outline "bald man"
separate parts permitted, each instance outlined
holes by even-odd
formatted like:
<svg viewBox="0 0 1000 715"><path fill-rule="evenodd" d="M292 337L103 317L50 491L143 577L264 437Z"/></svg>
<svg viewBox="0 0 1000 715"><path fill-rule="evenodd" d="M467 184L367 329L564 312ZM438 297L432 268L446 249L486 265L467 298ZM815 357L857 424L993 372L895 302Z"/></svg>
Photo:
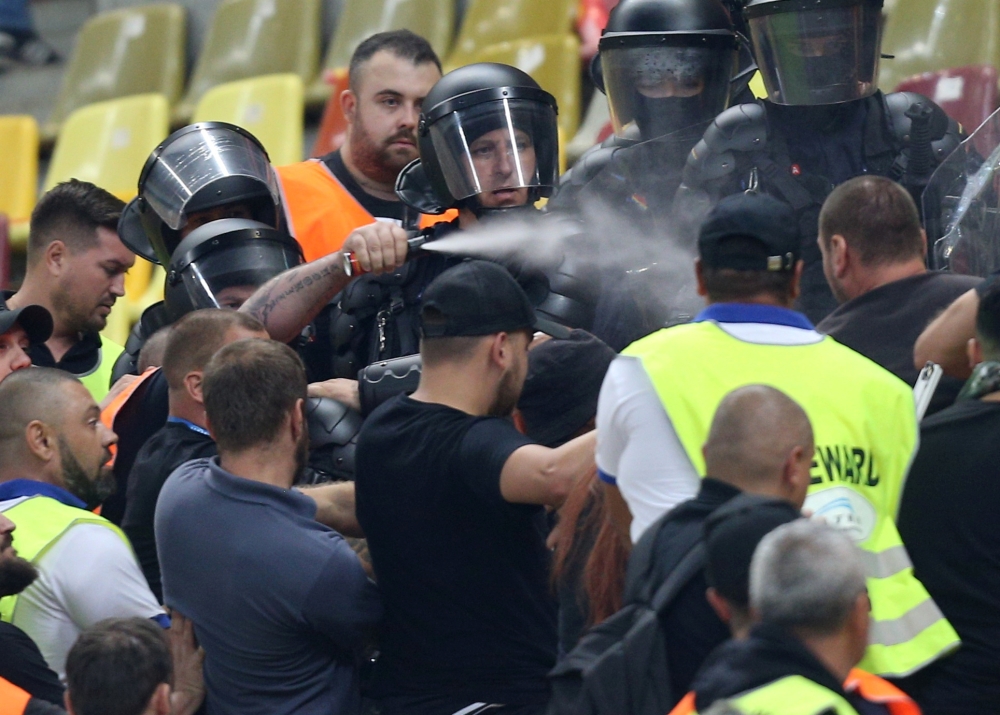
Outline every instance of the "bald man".
<svg viewBox="0 0 1000 715"><path fill-rule="evenodd" d="M64 679L66 655L81 631L108 617L135 617L152 618L165 627L170 623L147 585L127 539L111 522L91 512L115 484L106 463L117 436L101 423L98 407L87 388L67 371L41 367L13 372L0 383L0 513L17 525L13 547L38 570L39 577L20 594L0 599L0 618L22 629L35 641L49 666Z"/></svg>
<svg viewBox="0 0 1000 715"><path fill-rule="evenodd" d="M651 547L653 555L648 574L651 594L660 586L688 552L703 540L703 525L712 513L743 492L787 501L797 510L801 509L810 483L810 471L814 450L813 433L809 419L801 406L779 390L763 385L748 385L729 393L717 408L703 451L707 473L695 498L680 504L647 529L634 549L637 553ZM659 616L664 631L674 704L689 690L692 680L709 653L730 637L728 627L714 612L706 599L707 584L701 569L678 593ZM636 593L626 593L626 603L636 599Z"/></svg>

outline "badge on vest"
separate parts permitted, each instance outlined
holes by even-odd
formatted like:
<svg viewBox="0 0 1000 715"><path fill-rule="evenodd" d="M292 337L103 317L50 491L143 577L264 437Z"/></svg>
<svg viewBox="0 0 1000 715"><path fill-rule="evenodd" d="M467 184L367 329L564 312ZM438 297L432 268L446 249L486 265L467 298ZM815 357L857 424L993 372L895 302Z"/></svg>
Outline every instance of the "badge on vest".
<svg viewBox="0 0 1000 715"><path fill-rule="evenodd" d="M805 500L804 509L812 512L814 519L820 519L849 536L856 543L862 543L868 540L872 534L878 519L877 509L858 492L848 487L833 487L816 493L809 494Z"/></svg>

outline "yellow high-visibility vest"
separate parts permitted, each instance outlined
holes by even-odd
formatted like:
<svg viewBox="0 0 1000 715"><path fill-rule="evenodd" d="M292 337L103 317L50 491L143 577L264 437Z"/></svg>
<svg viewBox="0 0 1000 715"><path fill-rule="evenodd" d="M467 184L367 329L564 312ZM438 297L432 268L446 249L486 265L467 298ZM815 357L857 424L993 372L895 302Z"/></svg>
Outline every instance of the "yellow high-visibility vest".
<svg viewBox="0 0 1000 715"><path fill-rule="evenodd" d="M89 373L76 375L98 403L110 392L110 384L112 372L115 362L124 350L123 347L102 336L102 345L98 353L98 363Z"/></svg>
<svg viewBox="0 0 1000 715"><path fill-rule="evenodd" d="M116 526L105 518L82 509L64 504L55 499L44 496L33 496L17 503L1 512L15 524L14 540L18 556L36 564L56 544L69 529L78 524L85 523L99 524L114 531L131 549L127 536ZM12 623L19 596L14 595L0 599L0 620Z"/></svg>
<svg viewBox="0 0 1000 715"><path fill-rule="evenodd" d="M748 384L766 384L783 391L802 406L813 425L816 447L806 508L847 532L864 551L872 610L870 645L859 667L882 676L905 676L958 647L959 637L916 577L895 524L902 488L917 443L918 433L912 392L906 384L870 360L829 338L802 345L776 345L745 342L730 335L715 323L706 321L663 329L629 346L623 353L640 359L696 472L705 474L702 449L718 404L730 391Z"/></svg>
<svg viewBox="0 0 1000 715"><path fill-rule="evenodd" d="M717 704L720 710L748 715L819 715L823 714L848 715L858 715L857 711L843 697L831 690L802 676L795 675L786 677L713 705L713 710Z"/></svg>

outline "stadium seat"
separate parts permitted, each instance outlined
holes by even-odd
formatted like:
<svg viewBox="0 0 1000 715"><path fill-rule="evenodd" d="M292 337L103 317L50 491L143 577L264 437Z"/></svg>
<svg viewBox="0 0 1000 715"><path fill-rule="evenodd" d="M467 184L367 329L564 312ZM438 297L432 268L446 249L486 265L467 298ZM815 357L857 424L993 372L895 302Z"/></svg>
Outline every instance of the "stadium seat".
<svg viewBox="0 0 1000 715"><path fill-rule="evenodd" d="M278 166L303 160L303 82L296 74L275 74L218 85L204 94L195 111L193 121L223 121L243 127L257 137L265 147L272 163Z"/></svg>
<svg viewBox="0 0 1000 715"><path fill-rule="evenodd" d="M58 183L73 178L92 182L126 201L136 196L139 174L150 152L167 136L169 128L169 107L167 98L159 94L145 94L93 104L79 109L72 113L64 123L57 140L44 187L46 191Z"/></svg>
<svg viewBox="0 0 1000 715"><path fill-rule="evenodd" d="M304 84L312 81L316 75L319 56L320 0L225 0L220 3L200 54L184 99L174 112L173 119L176 124L187 124L201 98L210 88L223 83L271 74L290 73L298 75Z"/></svg>
<svg viewBox="0 0 1000 715"><path fill-rule="evenodd" d="M24 115L0 116L0 213L7 216L8 245L21 249L26 244L28 223L36 201L38 166L39 132L37 122L33 117Z"/></svg>
<svg viewBox="0 0 1000 715"><path fill-rule="evenodd" d="M61 124L72 111L88 104L137 94L160 93L172 104L179 100L183 89L185 70L186 11L176 4L151 4L132 7L98 15L90 19L80 31L74 51L65 71L60 92L50 117L43 127L43 136L46 141L55 140Z"/></svg>
<svg viewBox="0 0 1000 715"><path fill-rule="evenodd" d="M446 63L446 70L478 61L484 48L502 43L516 41L535 36L568 34L574 32L573 24L578 10L577 0L469 0L454 48Z"/></svg>
<svg viewBox="0 0 1000 715"><path fill-rule="evenodd" d="M309 87L306 100L309 106L321 106L331 95L331 86L327 73L346 70L353 52L364 39L378 32L399 29L408 29L427 39L440 57L445 57L450 47L454 24L455 0L364 0L346 3L339 18L325 58L323 75L316 79Z"/></svg>
<svg viewBox="0 0 1000 715"><path fill-rule="evenodd" d="M329 96L326 102L316 140L310 153L311 157L319 157L340 148L345 139L347 126L347 122L341 107L340 96L349 86L349 78L347 70L334 70L326 76Z"/></svg>
<svg viewBox="0 0 1000 715"><path fill-rule="evenodd" d="M890 91L905 79L926 72L933 72L948 68L981 65L1000 67L1000 4L994 0L901 0L890 12L885 26L882 52L893 55L895 59L883 59L880 66L880 85L883 91Z"/></svg>
<svg viewBox="0 0 1000 715"><path fill-rule="evenodd" d="M580 49L579 38L574 34L563 34L534 37L511 42L506 42L480 49L470 60L474 62L495 62L515 66L530 75L547 91L557 99L559 113L559 125L564 137L574 138L580 119L581 71L579 53Z"/></svg>
<svg viewBox="0 0 1000 715"><path fill-rule="evenodd" d="M904 80L895 90L916 92L929 98L938 104L970 134L991 115L998 105L998 72L993 66L978 65L926 73Z"/></svg>

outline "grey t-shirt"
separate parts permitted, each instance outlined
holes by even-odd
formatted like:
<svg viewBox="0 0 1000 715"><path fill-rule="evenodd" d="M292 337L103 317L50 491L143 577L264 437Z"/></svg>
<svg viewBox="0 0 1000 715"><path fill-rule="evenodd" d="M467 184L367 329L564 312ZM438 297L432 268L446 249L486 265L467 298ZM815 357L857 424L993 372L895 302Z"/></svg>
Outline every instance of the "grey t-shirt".
<svg viewBox="0 0 1000 715"><path fill-rule="evenodd" d="M155 533L161 565L165 603L193 620L197 638L206 651L205 672L209 715L348 715L359 711L360 699L353 657L366 631L379 621L382 611L375 585L367 578L358 559L340 535L314 521L315 503L301 494L228 474L215 458L190 461L179 468L166 481L156 506Z"/></svg>

